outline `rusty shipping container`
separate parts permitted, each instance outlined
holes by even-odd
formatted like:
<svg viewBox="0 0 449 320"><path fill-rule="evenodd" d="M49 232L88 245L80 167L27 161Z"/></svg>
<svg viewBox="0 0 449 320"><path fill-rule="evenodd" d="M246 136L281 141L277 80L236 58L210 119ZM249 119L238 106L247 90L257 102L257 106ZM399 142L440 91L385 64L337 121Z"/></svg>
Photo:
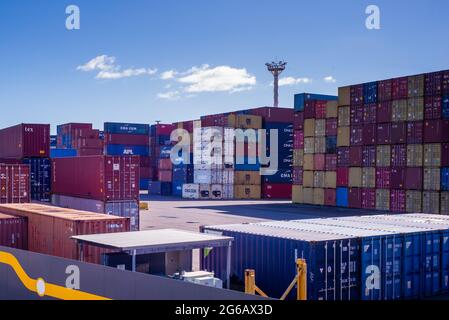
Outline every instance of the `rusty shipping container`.
<svg viewBox="0 0 449 320"><path fill-rule="evenodd" d="M50 155L50 125L46 124L20 124L18 125L0 130L0 158L11 158L20 159L30 157L41 157L48 158Z"/></svg>
<svg viewBox="0 0 449 320"><path fill-rule="evenodd" d="M57 194L104 201L135 200L139 200L139 171L140 161L138 156L91 156L87 157L64 158L52 159L52 193Z"/></svg>
<svg viewBox="0 0 449 320"><path fill-rule="evenodd" d="M59 257L77 260L81 260L92 263L100 263L100 256L106 250L90 246L84 246L83 251L83 256L80 255L80 251L75 241L70 238L71 236L89 234L124 232L130 231L130 222L129 218L116 217L107 215L43 205L33 204L2 204L0 207L0 213L27 218L28 224L28 250L39 253L53 255Z"/></svg>
<svg viewBox="0 0 449 320"><path fill-rule="evenodd" d="M28 250L28 237L27 218L2 214L0 212L0 246L4 246L24 250Z"/></svg>

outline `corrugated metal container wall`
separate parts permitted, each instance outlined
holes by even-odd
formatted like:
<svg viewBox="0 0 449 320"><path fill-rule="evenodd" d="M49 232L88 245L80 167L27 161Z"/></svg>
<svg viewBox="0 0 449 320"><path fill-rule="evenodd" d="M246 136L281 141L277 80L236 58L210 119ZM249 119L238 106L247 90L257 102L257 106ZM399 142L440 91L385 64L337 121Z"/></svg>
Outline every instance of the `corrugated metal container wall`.
<svg viewBox="0 0 449 320"><path fill-rule="evenodd" d="M38 124L21 124L16 126L11 127L0 130L0 157L7 158L13 158L20 159L28 157L50 157L50 125Z"/></svg>
<svg viewBox="0 0 449 320"><path fill-rule="evenodd" d="M29 166L25 165L13 164L0 164L0 203L25 203L30 202L30 170Z"/></svg>
<svg viewBox="0 0 449 320"><path fill-rule="evenodd" d="M23 163L30 166L30 179L31 189L30 191L32 200L43 202L51 202L51 196L50 198L52 180L51 179L51 160L47 158L27 158L23 160Z"/></svg>
<svg viewBox="0 0 449 320"><path fill-rule="evenodd" d="M0 214L0 246L4 246L24 250L28 250L28 233L27 218Z"/></svg>
<svg viewBox="0 0 449 320"><path fill-rule="evenodd" d="M105 136L106 138L106 133L119 134L127 134L146 135L148 136L150 132L149 131L150 128L148 124L141 124L119 123L112 123L108 122L104 124L104 128Z"/></svg>

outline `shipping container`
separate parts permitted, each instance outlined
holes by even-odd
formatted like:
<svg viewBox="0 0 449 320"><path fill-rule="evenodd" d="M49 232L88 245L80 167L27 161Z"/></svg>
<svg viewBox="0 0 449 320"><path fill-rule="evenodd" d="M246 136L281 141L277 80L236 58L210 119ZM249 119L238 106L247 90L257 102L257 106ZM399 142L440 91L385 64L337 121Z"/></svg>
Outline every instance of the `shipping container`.
<svg viewBox="0 0 449 320"><path fill-rule="evenodd" d="M422 167L409 167L405 169L405 189L410 190L422 190L423 188L423 171Z"/></svg>
<svg viewBox="0 0 449 320"><path fill-rule="evenodd" d="M423 122L408 122L407 125L407 143L410 144L419 144L423 143L424 135L424 129Z"/></svg>
<svg viewBox="0 0 449 320"><path fill-rule="evenodd" d="M52 160L52 192L57 194L104 201L135 200L139 200L139 157L133 156L122 156L118 157L110 156L93 156L91 157L59 158Z"/></svg>
<svg viewBox="0 0 449 320"><path fill-rule="evenodd" d="M199 184L183 184L182 189L182 197L186 199L199 199L200 195L199 196L200 191L199 188Z"/></svg>
<svg viewBox="0 0 449 320"><path fill-rule="evenodd" d="M361 192L361 198L362 206L360 206L364 209L372 209L372 210L376 209L376 191L375 189L371 189L363 188Z"/></svg>
<svg viewBox="0 0 449 320"><path fill-rule="evenodd" d="M336 171L337 169L337 155L335 154L326 154L325 157L325 170L328 171Z"/></svg>
<svg viewBox="0 0 449 320"><path fill-rule="evenodd" d="M369 82L371 83L366 83L363 85L363 89L364 103L367 104L377 103L378 99L378 82Z"/></svg>
<svg viewBox="0 0 449 320"><path fill-rule="evenodd" d="M376 188L381 189L389 189L391 185L391 168L389 167L378 167L380 168L376 168Z"/></svg>
<svg viewBox="0 0 449 320"><path fill-rule="evenodd" d="M391 148L391 165L394 167L405 167L407 164L407 149L406 145L401 144L403 145L393 145Z"/></svg>
<svg viewBox="0 0 449 320"><path fill-rule="evenodd" d="M355 146L349 148L349 165L355 167L360 167L362 164L363 150L361 146Z"/></svg>
<svg viewBox="0 0 449 320"><path fill-rule="evenodd" d="M50 125L38 124L21 124L0 130L0 158L11 158L22 159L28 157L41 157L48 158L50 155Z"/></svg>
<svg viewBox="0 0 449 320"><path fill-rule="evenodd" d="M440 167L441 165L442 154L441 150L441 146L440 142L435 144L425 144L424 147L424 166L427 167Z"/></svg>
<svg viewBox="0 0 449 320"><path fill-rule="evenodd" d="M338 110L338 126L341 127L349 127L350 125L350 108L349 106L347 107L339 107Z"/></svg>
<svg viewBox="0 0 449 320"><path fill-rule="evenodd" d="M172 189L172 184L171 182L151 181L150 181L148 186L148 190L150 195L156 195L167 196L171 195Z"/></svg>
<svg viewBox="0 0 449 320"><path fill-rule="evenodd" d="M75 149L56 149L56 148L50 150L50 158L59 158L72 157L76 157L77 155L77 150Z"/></svg>
<svg viewBox="0 0 449 320"><path fill-rule="evenodd" d="M314 157L314 170L321 171L325 170L325 154L315 154Z"/></svg>
<svg viewBox="0 0 449 320"><path fill-rule="evenodd" d="M14 164L0 164L0 203L26 203L30 202L31 198L30 187L30 169L28 165Z"/></svg>
<svg viewBox="0 0 449 320"><path fill-rule="evenodd" d="M128 156L132 155L139 156L149 156L150 152L149 153L149 148L148 146L140 145L122 145L109 144L105 145L105 153L106 155L115 156L127 155Z"/></svg>
<svg viewBox="0 0 449 320"><path fill-rule="evenodd" d="M350 101L351 106L356 105L362 105L364 102L363 91L363 85L352 85L350 89Z"/></svg>
<svg viewBox="0 0 449 320"><path fill-rule="evenodd" d="M441 186L440 181L441 176L440 169L438 168L424 168L423 179L423 190L428 191L440 191Z"/></svg>
<svg viewBox="0 0 449 320"><path fill-rule="evenodd" d="M381 102L390 101L392 98L392 80L382 80L384 81L379 81L378 86L378 101Z"/></svg>
<svg viewBox="0 0 449 320"><path fill-rule="evenodd" d="M376 168L372 167L366 167L362 168L362 187L365 188L375 188L376 186Z"/></svg>
<svg viewBox="0 0 449 320"><path fill-rule="evenodd" d="M329 206L336 206L336 189L325 189L324 192L324 205Z"/></svg>
<svg viewBox="0 0 449 320"><path fill-rule="evenodd" d="M406 98L402 100L394 100L392 103L392 122L398 122L407 121L407 111L408 106Z"/></svg>
<svg viewBox="0 0 449 320"><path fill-rule="evenodd" d="M362 150L362 166L365 167L375 167L376 165L376 158L377 150L376 146L364 146Z"/></svg>
<svg viewBox="0 0 449 320"><path fill-rule="evenodd" d="M378 104L377 115L377 122L380 123L387 123L391 122L392 116L392 102L390 101L385 101Z"/></svg>
<svg viewBox="0 0 449 320"><path fill-rule="evenodd" d="M388 189L376 189L376 210L383 211L389 211L390 209L390 190Z"/></svg>
<svg viewBox="0 0 449 320"><path fill-rule="evenodd" d="M387 145L392 143L391 137L392 135L391 131L392 127L392 124L390 123L383 123L377 125L377 144L382 145Z"/></svg>
<svg viewBox="0 0 449 320"><path fill-rule="evenodd" d="M291 199L292 195L292 186L291 184L283 183L263 183L261 191L261 195L263 199Z"/></svg>
<svg viewBox="0 0 449 320"><path fill-rule="evenodd" d="M424 162L423 161L423 145L419 144L410 144L408 145L407 146L407 166L410 167L422 167Z"/></svg>
<svg viewBox="0 0 449 320"><path fill-rule="evenodd" d="M349 187L358 188L362 187L362 168L358 167L352 167L350 168L349 169L349 183L348 185Z"/></svg>
<svg viewBox="0 0 449 320"><path fill-rule="evenodd" d="M363 144L363 135L364 127L362 126L352 126L350 132L350 145L353 146L362 146Z"/></svg>
<svg viewBox="0 0 449 320"><path fill-rule="evenodd" d="M305 111L304 110L306 102L311 101L317 100L326 101L337 101L339 97L335 96L325 95L318 94L303 93L299 94L295 94L294 99L294 110L297 112Z"/></svg>
<svg viewBox="0 0 449 320"><path fill-rule="evenodd" d="M117 134L105 132L105 144L122 145L145 146L149 146L149 135L145 134Z"/></svg>
<svg viewBox="0 0 449 320"><path fill-rule="evenodd" d="M234 195L235 199L260 199L261 197L261 186L259 185L235 185L234 188Z"/></svg>
<svg viewBox="0 0 449 320"><path fill-rule="evenodd" d="M439 214L440 212L440 194L439 192L431 191L424 191L423 194L423 208L422 212L424 213L435 214Z"/></svg>
<svg viewBox="0 0 449 320"><path fill-rule="evenodd" d="M339 87L338 90L338 105L341 106L349 106L351 101L350 100L350 87L348 86L346 87Z"/></svg>
<svg viewBox="0 0 449 320"><path fill-rule="evenodd" d="M425 80L425 75L424 74L420 75L412 76L408 77L408 97L411 98L416 97L420 97L424 96Z"/></svg>
<svg viewBox="0 0 449 320"><path fill-rule="evenodd" d="M407 120L410 121L422 121L424 118L424 98L414 98L408 100L408 109Z"/></svg>
<svg viewBox="0 0 449 320"><path fill-rule="evenodd" d="M427 73L425 76L425 88L424 92L425 96L440 96L442 93L442 83L443 73L441 72L434 72L432 73Z"/></svg>
<svg viewBox="0 0 449 320"><path fill-rule="evenodd" d="M428 96L430 97L425 97L424 104L424 118L427 120L437 119L441 119L442 109L442 103L443 101L441 96Z"/></svg>
<svg viewBox="0 0 449 320"><path fill-rule="evenodd" d="M403 213L407 212L406 211L406 194L405 190L401 190L391 189L390 192L390 210L394 212Z"/></svg>
<svg viewBox="0 0 449 320"><path fill-rule="evenodd" d="M449 192L441 192L441 208L440 213L443 215L449 215Z"/></svg>
<svg viewBox="0 0 449 320"><path fill-rule="evenodd" d="M349 184L349 168L337 168L337 186L340 187L347 187Z"/></svg>
<svg viewBox="0 0 449 320"><path fill-rule="evenodd" d="M294 116L294 110L289 108L282 108L266 107L263 107L259 108L251 109L250 111L252 115L260 116L265 122L288 123L292 123L292 119Z"/></svg>
<svg viewBox="0 0 449 320"><path fill-rule="evenodd" d="M119 123L115 123L108 122L104 123L104 130L105 134L109 133L114 134L127 134L146 135L148 136L150 132L149 131L149 125L147 124L141 124Z"/></svg>
<svg viewBox="0 0 449 320"><path fill-rule="evenodd" d="M262 181L262 183L275 184L292 184L293 173L293 169L277 169L279 170L267 171L261 171L259 177L254 177L253 181L258 182ZM237 183L235 182L233 183L240 184L253 184L251 183L242 182Z"/></svg>
<svg viewBox="0 0 449 320"><path fill-rule="evenodd" d="M349 152L350 152L350 148L348 147L341 147L337 148L337 166L340 167L349 167L350 163Z"/></svg>
<svg viewBox="0 0 449 320"><path fill-rule="evenodd" d="M376 159L377 167L389 167L391 164L391 147L392 146L388 145L377 146L377 152Z"/></svg>
<svg viewBox="0 0 449 320"><path fill-rule="evenodd" d="M351 145L350 140L351 132L350 127L340 127L338 128L337 143L337 147L348 147Z"/></svg>
<svg viewBox="0 0 449 320"><path fill-rule="evenodd" d="M0 213L0 246L3 246L23 250L28 250L28 231L27 218L23 217L7 215Z"/></svg>
<svg viewBox="0 0 449 320"><path fill-rule="evenodd" d="M349 205L349 198L348 200L349 192L349 188L339 187L336 192L336 202L337 206L342 207L348 207Z"/></svg>
<svg viewBox="0 0 449 320"><path fill-rule="evenodd" d="M390 140L392 144L405 144L407 140L407 126L405 122L401 122L403 123L395 123L391 124L391 136Z"/></svg>
<svg viewBox="0 0 449 320"><path fill-rule="evenodd" d="M368 104L364 106L363 113L363 122L366 124L373 124L377 123L377 104L375 103L373 104Z"/></svg>
<svg viewBox="0 0 449 320"><path fill-rule="evenodd" d="M420 191L407 190L406 193L406 211L407 213L411 213L422 212L422 192Z"/></svg>
<svg viewBox="0 0 449 320"><path fill-rule="evenodd" d="M402 78L398 78L392 79L392 98L393 100L402 99L406 99L408 96L408 77L400 77Z"/></svg>
<svg viewBox="0 0 449 320"><path fill-rule="evenodd" d="M52 172L52 161L48 158L26 158L22 160L23 164L29 165L30 169L30 180L31 188L30 190L31 200L42 202L50 202L51 200L50 194L52 189L52 178L51 180Z"/></svg>
<svg viewBox="0 0 449 320"><path fill-rule="evenodd" d="M351 126L362 125L364 121L364 107L363 105L357 106L359 105L352 105L350 108L350 124Z"/></svg>

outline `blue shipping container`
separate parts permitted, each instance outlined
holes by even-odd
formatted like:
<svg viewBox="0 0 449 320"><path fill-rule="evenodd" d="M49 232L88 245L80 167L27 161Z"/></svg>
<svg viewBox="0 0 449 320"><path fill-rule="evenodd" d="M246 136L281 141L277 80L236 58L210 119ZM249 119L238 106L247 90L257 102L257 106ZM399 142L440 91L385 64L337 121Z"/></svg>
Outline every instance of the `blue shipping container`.
<svg viewBox="0 0 449 320"><path fill-rule="evenodd" d="M140 190L148 190L149 184L150 179L142 179L141 177L140 182Z"/></svg>
<svg viewBox="0 0 449 320"><path fill-rule="evenodd" d="M147 146L136 146L120 145L110 144L105 147L106 151L106 155L118 156L121 155L132 155L145 156L149 156L149 147Z"/></svg>
<svg viewBox="0 0 449 320"><path fill-rule="evenodd" d="M51 160L48 158L25 158L23 161L24 164L30 165L30 182L31 186L30 190L31 194L31 199L35 201L46 202L50 202L51 200L50 191L51 193Z"/></svg>
<svg viewBox="0 0 449 320"><path fill-rule="evenodd" d="M75 149L51 149L50 152L50 158L59 158L76 157L77 155L77 150Z"/></svg>
<svg viewBox="0 0 449 320"><path fill-rule="evenodd" d="M369 83L365 83L363 86L363 91L364 103L366 104L370 104L377 103L378 87L378 83L376 82L371 82Z"/></svg>
<svg viewBox="0 0 449 320"><path fill-rule="evenodd" d="M128 134L145 135L149 135L149 124L142 124L120 123L114 123L106 122L108 123L104 123L104 132L108 133L117 134Z"/></svg>
<svg viewBox="0 0 449 320"><path fill-rule="evenodd" d="M339 97L335 96L316 94L302 93L300 94L296 94L294 97L294 109L296 112L300 112L304 111L304 108L306 101L316 100L329 101L337 101Z"/></svg>
<svg viewBox="0 0 449 320"><path fill-rule="evenodd" d="M138 201L117 201L115 202L105 202L105 214L117 216L130 218L131 231L140 231L140 210Z"/></svg>
<svg viewBox="0 0 449 320"><path fill-rule="evenodd" d="M260 170L260 166L259 159L257 158L251 158L247 156L236 156L235 165L234 167L236 171L258 171Z"/></svg>
<svg viewBox="0 0 449 320"><path fill-rule="evenodd" d="M326 139L326 153L329 154L336 154L337 152L337 137L335 136L327 136Z"/></svg>
<svg viewBox="0 0 449 320"><path fill-rule="evenodd" d="M266 183L279 183L292 184L293 182L293 170L291 169L277 169L273 175L262 175L261 177L263 182ZM269 171L268 171L264 173L274 173ZM261 171L262 174L265 171Z"/></svg>
<svg viewBox="0 0 449 320"><path fill-rule="evenodd" d="M178 197L182 197L182 192L183 184L185 183L179 182L173 182L172 185L172 195Z"/></svg>
<svg viewBox="0 0 449 320"><path fill-rule="evenodd" d="M348 188L340 187L341 188L337 188L336 195L336 202L337 206L342 207L348 207L349 205L349 197L348 199L349 193Z"/></svg>
<svg viewBox="0 0 449 320"><path fill-rule="evenodd" d="M148 190L150 195L159 195L166 196L171 195L172 189L172 185L170 182L150 181L149 183Z"/></svg>
<svg viewBox="0 0 449 320"><path fill-rule="evenodd" d="M442 115L444 119L449 119L449 96L444 96L442 102Z"/></svg>
<svg viewBox="0 0 449 320"><path fill-rule="evenodd" d="M441 190L444 191L449 191L449 168L446 167L441 169Z"/></svg>

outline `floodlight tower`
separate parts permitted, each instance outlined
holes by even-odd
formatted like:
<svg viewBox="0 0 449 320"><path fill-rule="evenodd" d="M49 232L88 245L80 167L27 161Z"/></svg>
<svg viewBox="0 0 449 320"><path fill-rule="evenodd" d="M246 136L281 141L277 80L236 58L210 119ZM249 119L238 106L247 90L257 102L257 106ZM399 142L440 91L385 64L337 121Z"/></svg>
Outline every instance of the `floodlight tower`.
<svg viewBox="0 0 449 320"><path fill-rule="evenodd" d="M270 63L266 63L266 64L268 71L272 73L274 77L274 107L278 107L279 105L279 94L278 90L279 84L278 85L279 80L279 76L285 69L287 64L288 63L283 61L275 62L274 61Z"/></svg>

